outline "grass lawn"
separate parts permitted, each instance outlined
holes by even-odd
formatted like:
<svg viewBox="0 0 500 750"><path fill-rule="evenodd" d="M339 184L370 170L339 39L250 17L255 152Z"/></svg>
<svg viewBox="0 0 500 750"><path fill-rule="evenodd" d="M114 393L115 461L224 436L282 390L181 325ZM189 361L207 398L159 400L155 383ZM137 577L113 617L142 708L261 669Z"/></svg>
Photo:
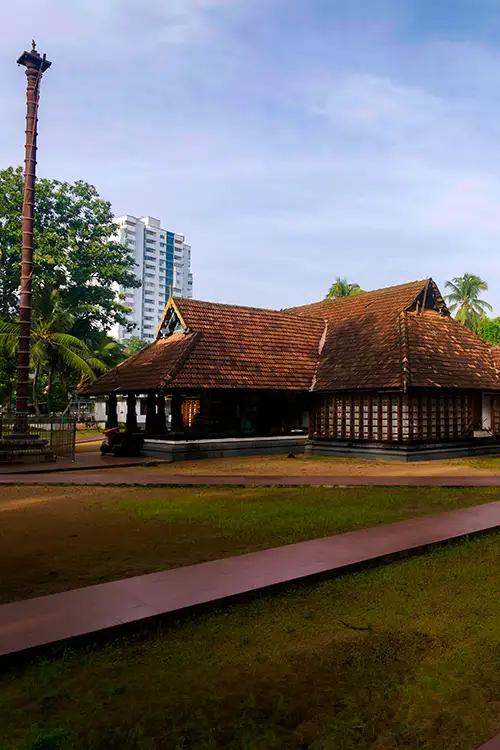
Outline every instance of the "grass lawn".
<svg viewBox="0 0 500 750"><path fill-rule="evenodd" d="M449 509L491 501L499 497L497 488L444 489L430 488L216 488L59 487L3 486L0 491L0 601L11 601L134 575L247 552Z"/></svg>
<svg viewBox="0 0 500 750"><path fill-rule="evenodd" d="M319 583L292 587L283 592L233 605L98 646L71 649L4 672L0 679L1 750L216 750L448 750L471 750L500 730L500 542L499 534L464 541L415 557Z"/></svg>

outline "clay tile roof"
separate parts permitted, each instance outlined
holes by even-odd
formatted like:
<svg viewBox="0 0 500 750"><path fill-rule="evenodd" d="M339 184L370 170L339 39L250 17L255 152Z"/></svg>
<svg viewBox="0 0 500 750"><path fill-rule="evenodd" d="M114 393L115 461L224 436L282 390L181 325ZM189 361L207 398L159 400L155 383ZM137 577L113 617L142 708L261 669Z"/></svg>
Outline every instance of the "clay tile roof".
<svg viewBox="0 0 500 750"><path fill-rule="evenodd" d="M193 333L185 335L181 333L175 333L167 339L159 339L143 349L87 386L80 390L83 395L105 394L130 390L143 391L159 389L176 371L182 363L192 347L196 344L197 335Z"/></svg>
<svg viewBox="0 0 500 750"><path fill-rule="evenodd" d="M373 308L380 311L389 310L396 310L400 312L413 303L415 299L426 287L429 280L424 279L384 288L363 292L353 296L333 299L326 299L312 303L284 309L283 312L290 314L320 317L327 320L336 319L340 316L344 319L351 318L369 313Z"/></svg>
<svg viewBox="0 0 500 750"><path fill-rule="evenodd" d="M176 302L183 319L189 329L201 332L200 338L183 367L170 384L175 387L222 388L255 388L307 390L311 386L318 359L318 347L324 328L324 322L319 319L300 318L271 310L182 299Z"/></svg>
<svg viewBox="0 0 500 750"><path fill-rule="evenodd" d="M334 300L326 300L280 311L183 299L177 299L167 307L163 324L169 329L168 316L174 313L185 329L162 338L162 326L155 342L84 389L86 395L132 391L217 388L224 389L266 389L323 391L417 387L470 388L500 389L500 346L494 349L451 317L432 278Z"/></svg>
<svg viewBox="0 0 500 750"><path fill-rule="evenodd" d="M328 321L326 337L317 373L315 390L403 388L402 344L400 318L403 311L414 303L417 297L425 292L428 281L423 280L334 300L326 300L286 311L295 314L321 314Z"/></svg>
<svg viewBox="0 0 500 750"><path fill-rule="evenodd" d="M319 342L324 329L324 321L315 319L310 320L283 314L276 311L183 299L176 301L176 305L188 329L188 333L176 333L164 339L160 338L143 350L85 388L82 393L91 395L130 390L141 391L174 388L236 388L309 390L317 364Z"/></svg>
<svg viewBox="0 0 500 750"><path fill-rule="evenodd" d="M496 368L499 373L500 371L500 345L496 345L491 347L491 351L494 363Z"/></svg>
<svg viewBox="0 0 500 750"><path fill-rule="evenodd" d="M478 336L460 323L453 319L430 310L418 314L406 313L407 339L409 346L409 381L412 386L419 387L473 388L496 389L500 388L500 380L495 362L493 349Z"/></svg>

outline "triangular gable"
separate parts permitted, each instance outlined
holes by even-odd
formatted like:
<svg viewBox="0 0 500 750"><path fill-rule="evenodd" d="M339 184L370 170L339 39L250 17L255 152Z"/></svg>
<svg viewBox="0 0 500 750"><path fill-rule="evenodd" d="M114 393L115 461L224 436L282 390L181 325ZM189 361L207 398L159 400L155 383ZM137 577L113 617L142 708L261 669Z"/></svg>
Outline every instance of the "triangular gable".
<svg viewBox="0 0 500 750"><path fill-rule="evenodd" d="M433 279L429 278L425 286L410 305L405 310L409 312L417 312L423 310L434 310L442 315L450 316L450 312L441 294L439 289Z"/></svg>
<svg viewBox="0 0 500 750"><path fill-rule="evenodd" d="M188 331L188 327L185 322L180 311L173 298L171 292L170 292L168 300L161 318L156 331L156 338L167 338L174 333L185 333Z"/></svg>

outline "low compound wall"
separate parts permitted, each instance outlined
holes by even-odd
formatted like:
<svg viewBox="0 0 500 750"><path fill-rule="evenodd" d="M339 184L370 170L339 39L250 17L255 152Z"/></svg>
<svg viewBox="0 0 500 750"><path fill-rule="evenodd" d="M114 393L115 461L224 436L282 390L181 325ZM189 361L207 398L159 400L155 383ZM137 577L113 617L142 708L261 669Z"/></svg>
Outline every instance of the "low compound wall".
<svg viewBox="0 0 500 750"><path fill-rule="evenodd" d="M291 436L212 439L181 441L149 439L144 440L143 455L164 460L179 461L193 459L270 454L304 453L307 435L293 435Z"/></svg>
<svg viewBox="0 0 500 750"><path fill-rule="evenodd" d="M418 444L354 443L341 441L313 440L307 442L305 449L305 454L311 454L338 457L363 458L374 460L389 460L407 462L456 458L469 456L492 455L500 455L500 440L480 439L463 442L422 443Z"/></svg>

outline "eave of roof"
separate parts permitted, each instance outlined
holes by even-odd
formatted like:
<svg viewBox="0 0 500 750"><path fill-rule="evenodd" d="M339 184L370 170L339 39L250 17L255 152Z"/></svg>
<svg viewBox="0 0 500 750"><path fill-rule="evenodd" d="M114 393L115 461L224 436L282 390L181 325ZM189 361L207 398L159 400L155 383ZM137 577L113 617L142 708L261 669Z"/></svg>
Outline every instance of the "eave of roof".
<svg viewBox="0 0 500 750"><path fill-rule="evenodd" d="M446 383L486 384L490 387L500 387L491 349L473 334L451 318L438 289L430 278L334 300L328 300L279 311L254 307L187 299L170 299L166 309L173 306L185 331L161 338L161 324L155 342L81 391L90 394L113 392L177 389L265 389L315 391L393 389L405 389L413 386L446 387ZM443 381L429 375L432 369L432 345L438 353L443 341L437 340L434 332L439 320L447 329L447 337L455 343L454 365L442 358ZM480 353L482 373L469 362L472 349L476 358ZM459 358L468 377L460 378ZM435 308L430 317L425 304ZM454 367L454 381L450 374Z"/></svg>

